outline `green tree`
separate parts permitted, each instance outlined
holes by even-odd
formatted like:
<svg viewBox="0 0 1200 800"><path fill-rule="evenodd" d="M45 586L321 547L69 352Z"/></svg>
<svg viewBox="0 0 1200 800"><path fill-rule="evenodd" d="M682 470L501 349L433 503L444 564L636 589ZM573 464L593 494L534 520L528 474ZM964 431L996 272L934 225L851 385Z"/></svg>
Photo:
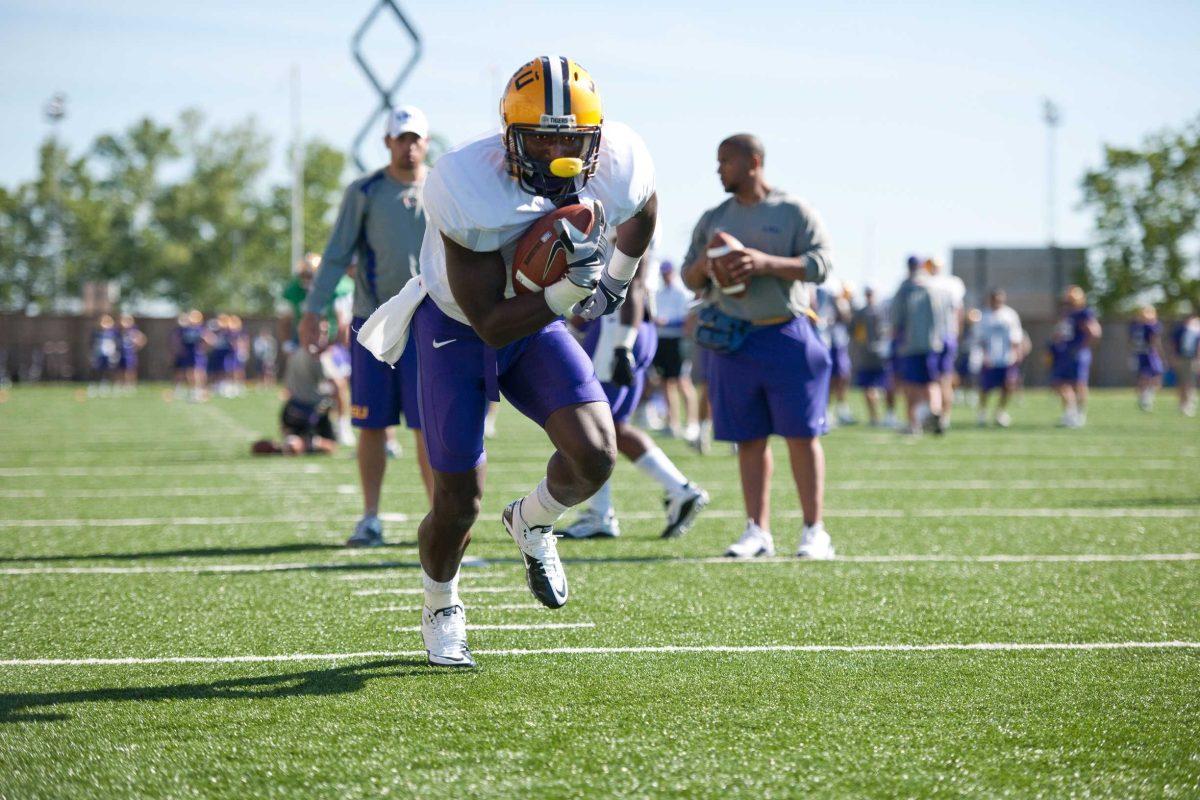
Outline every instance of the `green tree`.
<svg viewBox="0 0 1200 800"><path fill-rule="evenodd" d="M1196 118L1179 131L1165 131L1148 136L1140 149L1106 147L1103 167L1087 173L1082 182L1085 206L1094 209L1099 240L1092 266L1082 280L1103 312L1124 313L1137 303L1156 303L1166 315L1176 314L1185 301L1200 309L1200 118Z"/></svg>

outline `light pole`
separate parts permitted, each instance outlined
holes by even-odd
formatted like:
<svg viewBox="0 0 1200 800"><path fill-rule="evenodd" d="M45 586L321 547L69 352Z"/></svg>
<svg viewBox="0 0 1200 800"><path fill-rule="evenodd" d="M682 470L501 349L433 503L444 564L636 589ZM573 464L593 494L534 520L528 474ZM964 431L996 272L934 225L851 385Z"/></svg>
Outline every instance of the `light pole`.
<svg viewBox="0 0 1200 800"><path fill-rule="evenodd" d="M293 130L292 145L291 240L291 259L289 267L289 274L296 269L303 255L304 241L304 147L301 123L300 92L300 66L293 64L290 85L292 126Z"/></svg>
<svg viewBox="0 0 1200 800"><path fill-rule="evenodd" d="M1056 162L1056 130L1060 125L1061 117L1059 108L1048 98L1043 98L1043 121L1046 125L1047 141L1047 158L1046 213L1047 236L1048 244L1053 248L1056 239L1055 228L1055 184Z"/></svg>
<svg viewBox="0 0 1200 800"><path fill-rule="evenodd" d="M51 311L56 310L61 303L65 269L63 246L61 190L61 176L57 150L57 128L66 115L66 95L58 91L45 104L43 108L44 117L50 126L51 156L51 175L50 198L51 220L48 234L53 283L50 301Z"/></svg>

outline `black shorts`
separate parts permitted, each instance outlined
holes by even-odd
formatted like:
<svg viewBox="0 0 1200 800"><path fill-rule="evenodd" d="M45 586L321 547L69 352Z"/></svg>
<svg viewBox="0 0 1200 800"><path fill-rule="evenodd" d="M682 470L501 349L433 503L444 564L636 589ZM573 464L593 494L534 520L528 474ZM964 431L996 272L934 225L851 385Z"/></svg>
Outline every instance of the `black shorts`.
<svg viewBox="0 0 1200 800"><path fill-rule="evenodd" d="M660 376L665 379L672 379L679 378L682 372L683 358L681 345L683 340L679 337L665 338L659 337L658 346L653 361L653 365Z"/></svg>
<svg viewBox="0 0 1200 800"><path fill-rule="evenodd" d="M311 448L311 440L314 436L330 440L335 439L335 434L328 413L328 409L316 409L306 404L290 399L285 405L281 414L281 425L285 434L298 436L304 439L307 447Z"/></svg>

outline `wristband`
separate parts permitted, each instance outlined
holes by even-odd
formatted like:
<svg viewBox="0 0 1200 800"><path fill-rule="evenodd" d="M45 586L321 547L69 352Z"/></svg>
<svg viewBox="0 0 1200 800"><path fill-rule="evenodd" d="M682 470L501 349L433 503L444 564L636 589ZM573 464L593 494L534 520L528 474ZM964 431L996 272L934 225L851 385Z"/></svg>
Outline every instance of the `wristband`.
<svg viewBox="0 0 1200 800"><path fill-rule="evenodd" d="M613 278L624 284L628 284L633 279L642 256L628 256L618 248L614 248L612 257L606 269Z"/></svg>
<svg viewBox="0 0 1200 800"><path fill-rule="evenodd" d="M623 347L632 351L638 335L638 327L633 325L617 324L614 337L615 341L614 347Z"/></svg>
<svg viewBox="0 0 1200 800"><path fill-rule="evenodd" d="M591 296L594 290L577 285L567 278L563 278L545 289L543 295L547 306L559 316L566 316L575 305Z"/></svg>

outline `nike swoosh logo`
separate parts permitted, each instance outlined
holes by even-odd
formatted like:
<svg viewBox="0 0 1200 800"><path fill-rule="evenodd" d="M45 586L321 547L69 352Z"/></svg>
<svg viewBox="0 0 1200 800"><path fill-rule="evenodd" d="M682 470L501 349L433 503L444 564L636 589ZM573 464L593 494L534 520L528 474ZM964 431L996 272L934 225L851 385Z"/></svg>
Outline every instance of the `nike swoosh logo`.
<svg viewBox="0 0 1200 800"><path fill-rule="evenodd" d="M544 281L548 275L551 266L557 254L561 251L565 252L566 248L560 239L556 239L553 243L549 254L546 260L546 263L542 278Z"/></svg>
<svg viewBox="0 0 1200 800"><path fill-rule="evenodd" d="M457 341L456 337L455 339L444 340L440 342L435 340L433 344L434 349L438 349L453 342Z"/></svg>

